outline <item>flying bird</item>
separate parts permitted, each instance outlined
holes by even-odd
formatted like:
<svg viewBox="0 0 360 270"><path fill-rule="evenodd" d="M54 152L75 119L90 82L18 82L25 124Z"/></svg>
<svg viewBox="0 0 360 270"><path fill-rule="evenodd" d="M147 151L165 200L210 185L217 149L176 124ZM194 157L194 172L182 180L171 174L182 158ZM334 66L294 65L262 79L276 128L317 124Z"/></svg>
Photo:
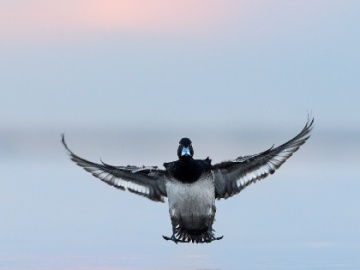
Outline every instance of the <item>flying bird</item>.
<svg viewBox="0 0 360 270"><path fill-rule="evenodd" d="M215 240L220 240L224 236L216 237L214 233L213 226L216 210L215 199L226 199L237 194L250 185L273 173L309 138L314 121L309 119L304 127L294 138L279 146L270 148L258 154L238 157L235 159L212 165L210 159L193 159L194 152L191 140L187 138L181 138L177 150L178 160L162 164L165 168L161 169L156 166L115 166L104 163L96 163L83 159L72 152L68 147L65 141L64 135L62 135L62 142L72 161L104 182L121 190L126 190L154 201L161 202L167 197L169 206L169 211L172 227L172 236L162 236L166 240L170 240L176 243L181 242L209 243Z"/></svg>

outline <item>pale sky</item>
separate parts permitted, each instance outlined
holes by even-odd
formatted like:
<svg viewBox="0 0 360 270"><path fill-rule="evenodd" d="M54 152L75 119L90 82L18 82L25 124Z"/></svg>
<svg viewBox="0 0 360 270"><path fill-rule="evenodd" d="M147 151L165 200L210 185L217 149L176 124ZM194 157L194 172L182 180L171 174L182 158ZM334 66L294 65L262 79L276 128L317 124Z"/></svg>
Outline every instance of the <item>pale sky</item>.
<svg viewBox="0 0 360 270"><path fill-rule="evenodd" d="M269 125L275 120L287 124L295 120L294 128L310 110L328 127L338 125L353 128L359 125L358 101L360 97L358 72L360 57L359 50L360 40L358 13L359 1L202 1L60 1L24 1L0 1L0 52L1 96L0 119L4 127L76 125L94 126L119 124L132 125L183 125L191 127L198 124L227 126L235 121L242 124Z"/></svg>
<svg viewBox="0 0 360 270"><path fill-rule="evenodd" d="M0 166L2 173L0 195L0 270L83 270L217 269L228 270L243 268L249 270L360 269L359 251L360 247L359 184L360 88L360 1L296 0L196 0L171 1L159 0L74 0L56 1L34 0L0 0ZM167 204L157 204L105 185L70 162L59 142L59 134L65 131L70 147L81 156L96 161L101 157L113 164L159 165L174 158L178 139L184 136L192 137L197 157L209 156L216 161L259 152L274 144L278 145L297 133L304 124L308 113L316 117L313 137L274 176L251 187L233 199L219 202L215 230L225 238L214 245L170 245L160 237L171 230Z"/></svg>

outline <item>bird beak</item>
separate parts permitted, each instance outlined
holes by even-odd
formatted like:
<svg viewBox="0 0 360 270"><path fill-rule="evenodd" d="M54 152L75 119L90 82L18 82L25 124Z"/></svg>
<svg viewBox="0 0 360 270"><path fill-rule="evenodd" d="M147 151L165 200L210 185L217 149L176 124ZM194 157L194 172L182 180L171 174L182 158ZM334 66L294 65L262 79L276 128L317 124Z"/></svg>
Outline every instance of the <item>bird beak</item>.
<svg viewBox="0 0 360 270"><path fill-rule="evenodd" d="M191 156L190 149L189 147L183 147L181 151L181 156Z"/></svg>

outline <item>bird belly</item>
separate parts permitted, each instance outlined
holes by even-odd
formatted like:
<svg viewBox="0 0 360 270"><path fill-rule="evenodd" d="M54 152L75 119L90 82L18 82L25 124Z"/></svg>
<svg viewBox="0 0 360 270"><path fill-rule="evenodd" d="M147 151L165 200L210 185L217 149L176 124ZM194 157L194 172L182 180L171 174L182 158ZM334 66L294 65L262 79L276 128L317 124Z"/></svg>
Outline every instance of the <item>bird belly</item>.
<svg viewBox="0 0 360 270"><path fill-rule="evenodd" d="M211 174L202 178L193 183L183 183L173 179L166 184L166 187L169 205L170 216L174 227L178 226L187 230L202 230L211 227L214 219L215 211L215 194L214 181Z"/></svg>

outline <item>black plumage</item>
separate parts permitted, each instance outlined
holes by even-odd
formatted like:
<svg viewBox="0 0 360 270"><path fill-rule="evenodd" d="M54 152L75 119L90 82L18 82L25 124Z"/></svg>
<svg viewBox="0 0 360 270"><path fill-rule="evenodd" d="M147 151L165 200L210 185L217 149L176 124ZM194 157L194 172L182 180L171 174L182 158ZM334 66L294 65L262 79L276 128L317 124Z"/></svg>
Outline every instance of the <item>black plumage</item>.
<svg viewBox="0 0 360 270"><path fill-rule="evenodd" d="M180 160L168 163L164 163L164 167L165 167L168 174L173 177L177 180L183 183L193 183L199 179L202 175L211 171L211 160L208 158L204 160L195 159L191 159L185 160Z"/></svg>

